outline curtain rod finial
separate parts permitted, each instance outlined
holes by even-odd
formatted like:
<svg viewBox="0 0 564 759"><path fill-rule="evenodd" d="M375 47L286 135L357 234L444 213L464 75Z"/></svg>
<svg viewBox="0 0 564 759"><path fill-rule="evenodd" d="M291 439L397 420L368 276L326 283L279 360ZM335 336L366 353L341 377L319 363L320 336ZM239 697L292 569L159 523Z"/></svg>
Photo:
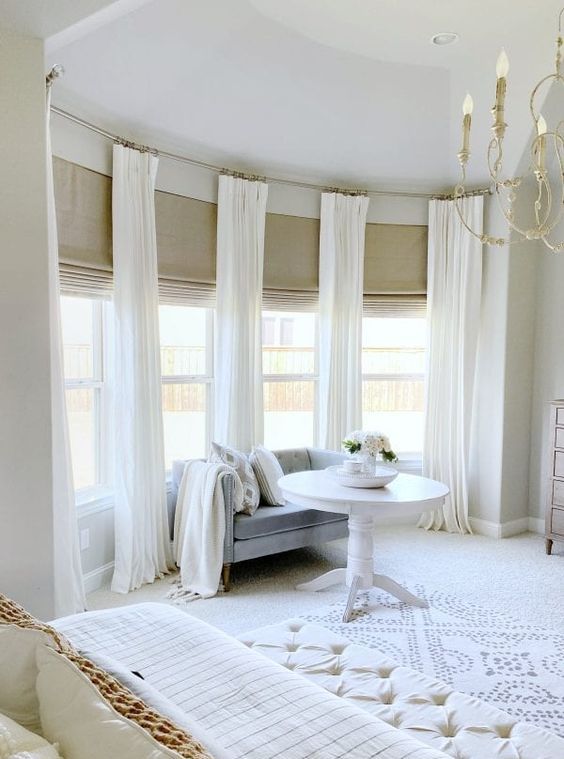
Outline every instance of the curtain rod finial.
<svg viewBox="0 0 564 759"><path fill-rule="evenodd" d="M46 76L46 82L47 86L51 86L53 84L54 80L63 76L65 72L65 70L62 64L55 64L50 70Z"/></svg>

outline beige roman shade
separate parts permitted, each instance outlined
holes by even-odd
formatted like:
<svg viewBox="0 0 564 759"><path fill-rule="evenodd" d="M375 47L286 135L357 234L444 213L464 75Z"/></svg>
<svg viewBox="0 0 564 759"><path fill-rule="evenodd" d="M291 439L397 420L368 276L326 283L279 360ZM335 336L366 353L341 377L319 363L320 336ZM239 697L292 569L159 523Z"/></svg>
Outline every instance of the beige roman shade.
<svg viewBox="0 0 564 759"><path fill-rule="evenodd" d="M369 316L411 316L424 315L426 307L427 273L427 226L369 223L366 228L365 260L364 267L364 315Z"/></svg>
<svg viewBox="0 0 564 759"><path fill-rule="evenodd" d="M155 192L155 203L159 282L159 293L161 301L171 303L180 302L209 307L213 307L215 300L215 283L217 220L217 204L197 200L160 191Z"/></svg>
<svg viewBox="0 0 564 759"><path fill-rule="evenodd" d="M112 290L112 257L111 178L55 157L54 172L58 230L61 289L67 293L106 295ZM184 303L213 307L215 300L217 205L157 190L155 197L160 299L165 303ZM427 226L367 224L364 275L364 314L384 316L419 315L425 312L427 256ZM315 311L318 305L319 220L267 212L265 230L264 281L263 303L266 310Z"/></svg>
<svg viewBox="0 0 564 759"><path fill-rule="evenodd" d="M319 236L320 220L271 213L266 213L263 288L263 305L266 310L317 311L318 295Z"/></svg>
<svg viewBox="0 0 564 759"><path fill-rule="evenodd" d="M104 295L112 290L112 228L111 205L112 183L111 178L55 157L53 165L59 248L61 290L68 293L76 292L94 295Z"/></svg>

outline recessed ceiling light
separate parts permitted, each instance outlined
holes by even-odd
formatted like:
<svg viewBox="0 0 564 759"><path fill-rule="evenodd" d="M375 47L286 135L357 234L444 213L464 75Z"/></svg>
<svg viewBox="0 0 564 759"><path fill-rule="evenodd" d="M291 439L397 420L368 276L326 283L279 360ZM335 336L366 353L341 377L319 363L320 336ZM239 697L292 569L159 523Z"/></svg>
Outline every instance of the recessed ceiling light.
<svg viewBox="0 0 564 759"><path fill-rule="evenodd" d="M438 46L444 46L452 44L458 41L459 37L458 33L450 32L442 32L434 35L431 39L431 43Z"/></svg>

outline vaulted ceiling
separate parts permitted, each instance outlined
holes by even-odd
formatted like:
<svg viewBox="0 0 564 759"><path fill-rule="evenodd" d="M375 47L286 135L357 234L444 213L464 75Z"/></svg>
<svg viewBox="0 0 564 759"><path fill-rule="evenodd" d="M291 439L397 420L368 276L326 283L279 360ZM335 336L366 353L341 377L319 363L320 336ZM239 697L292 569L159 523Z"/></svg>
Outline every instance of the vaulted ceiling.
<svg viewBox="0 0 564 759"><path fill-rule="evenodd" d="M515 169L532 129L527 96L538 79L552 70L559 4L556 0L533 3L528 0L231 0L57 0L4 1L0 10L0 22L47 39L47 66L60 61L67 72L54 91L54 103L121 135L233 168L330 184L390 189L446 189L457 179L462 102L467 90L475 97L470 181L477 186L486 183L485 157L495 88L495 61L502 45L510 57L506 119L509 123L506 168ZM445 47L430 45L431 35L446 31L459 33L459 42Z"/></svg>

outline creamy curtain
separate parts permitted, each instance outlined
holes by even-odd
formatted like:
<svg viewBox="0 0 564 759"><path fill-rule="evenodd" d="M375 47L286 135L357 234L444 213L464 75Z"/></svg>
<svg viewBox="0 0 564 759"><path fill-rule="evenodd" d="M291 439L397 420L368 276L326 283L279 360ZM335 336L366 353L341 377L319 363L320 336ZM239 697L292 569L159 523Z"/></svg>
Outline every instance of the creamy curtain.
<svg viewBox="0 0 564 759"><path fill-rule="evenodd" d="M111 590L125 593L155 580L173 566L167 517L161 391L160 348L158 317L158 285L154 193L158 160L155 156L114 144L112 201L115 333L115 474L115 568Z"/></svg>
<svg viewBox="0 0 564 759"><path fill-rule="evenodd" d="M268 188L265 183L221 175L219 179L216 277L215 405L214 414L214 440L247 452L263 439L262 351L261 324L265 218Z"/></svg>
<svg viewBox="0 0 564 759"><path fill-rule="evenodd" d="M51 403L52 425L52 474L53 520L54 590L55 616L62 616L82 611L86 608L78 540L78 529L65 397L58 261L58 246L50 128L50 111L51 87L47 86L46 115L48 230L49 239L48 256L50 327Z"/></svg>
<svg viewBox="0 0 564 759"><path fill-rule="evenodd" d="M350 196L334 193L323 193L321 205L319 280L320 379L319 384L319 441L324 448L339 450L346 433L359 428L362 420L362 380L361 361L362 337L363 277L366 221L369 199L363 196Z"/></svg>
<svg viewBox="0 0 564 759"><path fill-rule="evenodd" d="M446 483L451 491L443 508L421 518L420 525L428 529L465 533L471 532L468 517L468 487L467 483L476 363L480 316L482 265L482 244L464 228L452 201L432 200L429 211L428 299L429 340L423 468L423 474ZM480 231L483 224L483 200L482 196L466 198L460 201L462 212L469 226Z"/></svg>

